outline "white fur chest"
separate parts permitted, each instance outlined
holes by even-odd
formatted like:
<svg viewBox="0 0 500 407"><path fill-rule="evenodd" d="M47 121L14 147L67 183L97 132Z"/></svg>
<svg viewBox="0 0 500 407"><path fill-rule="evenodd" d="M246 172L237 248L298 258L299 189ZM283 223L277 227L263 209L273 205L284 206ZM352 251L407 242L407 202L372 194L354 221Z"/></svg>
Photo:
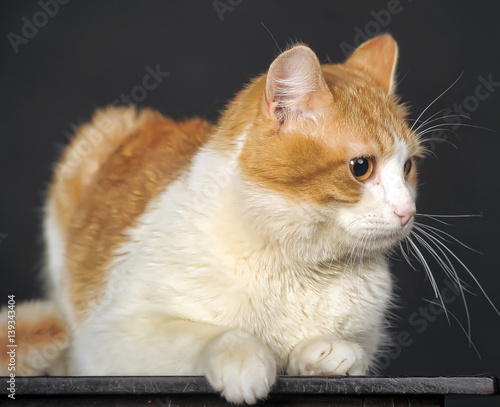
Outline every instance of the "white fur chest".
<svg viewBox="0 0 500 407"><path fill-rule="evenodd" d="M198 175L200 186L193 182L196 166L188 182L181 179L175 182L151 204L134 228L129 231L130 240L119 249L120 255L112 265L112 276L119 276L121 289L114 295L115 309L132 316L146 316L151 313L168 317L246 330L263 340L274 354L282 370L285 366L289 352L300 340L322 334L333 334L343 339L354 340L362 345L369 355L374 352L380 338L380 329L389 301L391 290L390 274L384 261L359 263L347 266L342 263L334 263L329 271L315 270L315 267L288 257L281 247L257 246L253 243L255 238L245 227L238 212L237 205L231 198L234 194L234 184L220 185L217 197L202 205L198 191L202 190L203 178ZM116 285L111 277L108 286Z"/></svg>
<svg viewBox="0 0 500 407"><path fill-rule="evenodd" d="M343 272L319 275L313 270L298 269L299 265L275 265L272 260L264 258L262 253L255 253L249 257L219 252L212 246L206 246L202 240L193 239L196 247L185 247L177 233L177 245L174 250L157 251L150 248L140 255L131 255L134 265L126 262L120 265L126 268L133 267L137 274L116 298L121 300L117 307L124 313L127 309L133 314L146 315L150 312L176 318L222 326L242 329L255 335L265 342L274 354L281 369L285 368L288 355L295 345L303 339L324 334L333 334L343 339L357 341L370 353L374 352L380 338L380 329L389 301L391 290L390 276L386 266L366 263L361 270L357 264Z"/></svg>

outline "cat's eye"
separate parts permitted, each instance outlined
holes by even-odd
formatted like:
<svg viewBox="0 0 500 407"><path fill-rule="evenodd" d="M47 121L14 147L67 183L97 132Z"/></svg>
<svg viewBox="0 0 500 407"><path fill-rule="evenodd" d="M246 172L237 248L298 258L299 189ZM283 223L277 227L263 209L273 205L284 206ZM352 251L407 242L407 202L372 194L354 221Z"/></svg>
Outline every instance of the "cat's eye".
<svg viewBox="0 0 500 407"><path fill-rule="evenodd" d="M411 158L407 160L404 166L404 176L406 180L410 174L413 167L413 158Z"/></svg>
<svg viewBox="0 0 500 407"><path fill-rule="evenodd" d="M358 157L350 160L350 169L354 177L359 181L364 181L368 179L371 175L373 171L374 167L374 157Z"/></svg>

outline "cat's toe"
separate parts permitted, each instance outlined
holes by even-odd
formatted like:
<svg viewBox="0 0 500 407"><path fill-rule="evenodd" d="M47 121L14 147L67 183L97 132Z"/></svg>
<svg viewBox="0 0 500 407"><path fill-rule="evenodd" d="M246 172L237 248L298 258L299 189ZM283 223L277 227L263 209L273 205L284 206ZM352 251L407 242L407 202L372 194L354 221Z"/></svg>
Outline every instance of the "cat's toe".
<svg viewBox="0 0 500 407"><path fill-rule="evenodd" d="M357 344L345 341L341 341L331 344L332 350L311 367L315 374L338 375L357 375L364 374L365 370L364 363L365 358L363 349Z"/></svg>
<svg viewBox="0 0 500 407"><path fill-rule="evenodd" d="M359 344L338 339L332 336L322 336L303 341L297 345L290 355L287 373L291 375L361 375L366 372L368 365L368 361L364 351Z"/></svg>
<svg viewBox="0 0 500 407"><path fill-rule="evenodd" d="M266 397L276 378L276 363L271 353L262 343L252 336L238 331L233 331L225 334L212 343L207 351L209 353L205 363L205 374L211 385L225 397L228 402L239 403L255 404L258 400Z"/></svg>

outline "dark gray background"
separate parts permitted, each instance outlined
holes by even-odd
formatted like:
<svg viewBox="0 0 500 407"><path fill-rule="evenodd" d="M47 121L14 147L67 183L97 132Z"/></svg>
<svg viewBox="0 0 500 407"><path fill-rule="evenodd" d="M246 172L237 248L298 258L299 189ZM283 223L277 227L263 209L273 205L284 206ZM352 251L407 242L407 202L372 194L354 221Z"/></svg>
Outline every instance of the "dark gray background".
<svg viewBox="0 0 500 407"><path fill-rule="evenodd" d="M481 77L500 82L500 24L500 3L488 1L268 1L232 0L232 9L218 15L215 5L230 4L230 0L213 1L72 1L61 5L53 17L44 17L42 5L34 1L4 3L1 10L0 143L0 303L5 303L7 294L16 294L19 301L40 296L42 289L38 276L42 249L40 237L40 210L53 165L73 126L89 119L94 109L108 104L142 84L148 66L169 72L169 76L139 102L139 106L151 106L176 119L196 115L215 120L225 104L251 77L264 71L279 51L295 41L304 41L316 51L322 62L344 60L343 43L353 46L361 32L371 36L384 32L392 33L400 45L399 79L398 92L411 107L411 117L416 118L421 111L462 74L459 82L428 110L424 117L465 102L470 119L463 122L493 130L464 127L447 136L459 149L447 144L429 144L438 158L431 157L421 164L421 182L418 211L430 214L482 214L482 217L447 219L451 225L440 225L444 230L484 254L472 252L453 242L448 245L472 271L496 305L500 306L499 209L500 87L494 84L489 91L482 90L483 101L474 96ZM437 308L432 313L428 301L434 297L422 267L415 263L418 272L413 271L398 255L393 262L394 275L398 281L397 319L393 327L394 337L401 341L383 361L385 375L500 375L500 319L471 278L455 263L472 293L466 296L471 321L472 339L481 357L471 348L460 324L467 325L462 297L449 303L451 325ZM16 54L9 37L22 34L23 25L34 20L41 26L28 42L19 44ZM444 289L445 275L437 264L430 262L438 283ZM474 401L474 405L491 405L483 401Z"/></svg>

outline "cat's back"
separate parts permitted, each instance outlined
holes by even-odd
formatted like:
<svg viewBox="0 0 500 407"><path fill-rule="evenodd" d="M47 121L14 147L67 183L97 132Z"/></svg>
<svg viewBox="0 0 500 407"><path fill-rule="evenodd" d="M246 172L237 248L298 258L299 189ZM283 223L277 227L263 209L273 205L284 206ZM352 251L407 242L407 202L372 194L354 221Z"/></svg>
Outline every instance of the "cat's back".
<svg viewBox="0 0 500 407"><path fill-rule="evenodd" d="M46 208L45 231L47 243L47 264L53 288L57 289L63 285L69 289L68 296L71 300L73 309L82 311L86 305L99 295L105 275L105 268L113 256L113 252L125 238L125 232L144 211L148 203L186 168L199 147L205 143L211 132L211 125L202 119L192 119L178 122L165 117L159 113L148 109L137 111L133 108L109 108L96 114L91 123L82 126L64 153L57 167L54 180L50 188Z"/></svg>

